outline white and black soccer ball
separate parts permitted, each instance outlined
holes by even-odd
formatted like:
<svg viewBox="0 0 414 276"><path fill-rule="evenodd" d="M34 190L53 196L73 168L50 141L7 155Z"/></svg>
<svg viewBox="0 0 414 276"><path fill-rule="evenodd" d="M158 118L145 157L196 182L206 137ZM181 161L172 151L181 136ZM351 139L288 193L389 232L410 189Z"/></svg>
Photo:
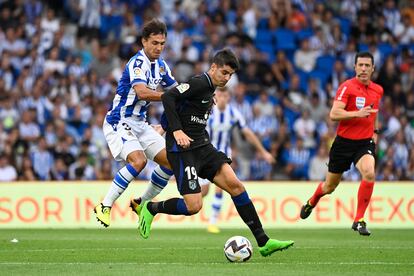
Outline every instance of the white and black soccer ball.
<svg viewBox="0 0 414 276"><path fill-rule="evenodd" d="M253 249L251 243L247 238L240 236L233 236L227 240L224 246L224 253L227 259L231 262L244 262L248 261L251 257L253 253Z"/></svg>

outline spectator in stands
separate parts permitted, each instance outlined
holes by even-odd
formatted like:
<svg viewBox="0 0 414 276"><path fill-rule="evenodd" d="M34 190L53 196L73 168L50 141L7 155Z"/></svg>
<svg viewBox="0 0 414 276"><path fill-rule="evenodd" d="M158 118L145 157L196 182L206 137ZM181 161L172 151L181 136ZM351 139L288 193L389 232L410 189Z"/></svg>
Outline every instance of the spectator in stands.
<svg viewBox="0 0 414 276"><path fill-rule="evenodd" d="M33 164L31 158L28 156L24 156L23 159L21 167L18 172L18 180L27 181L34 181L38 180L38 178L33 168Z"/></svg>
<svg viewBox="0 0 414 276"><path fill-rule="evenodd" d="M67 180L69 179L68 172L68 168L63 159L61 158L57 158L56 160L55 158L54 166L51 172L51 176L53 180L64 181L62 180Z"/></svg>
<svg viewBox="0 0 414 276"><path fill-rule="evenodd" d="M303 146L308 149L310 149L315 148L316 144L315 135L316 128L316 124L314 120L310 117L310 110L306 109L303 109L301 115L299 118L295 120L293 127L295 134L295 136L300 138L303 142Z"/></svg>
<svg viewBox="0 0 414 276"><path fill-rule="evenodd" d="M19 132L20 136L24 141L31 142L35 142L40 136L40 129L38 125L34 122L34 115L36 114L34 110L27 110L23 112L21 121L19 125Z"/></svg>
<svg viewBox="0 0 414 276"><path fill-rule="evenodd" d="M328 170L328 166L327 165L329 161L328 149L326 144L323 143L318 146L317 154L310 159L309 172L308 171L309 176L309 180L314 180L323 181L325 177Z"/></svg>
<svg viewBox="0 0 414 276"><path fill-rule="evenodd" d="M252 110L252 106L250 102L246 99L246 86L244 83L240 82L235 87L233 97L230 105L234 105L241 113L246 120L247 123L249 124L253 117Z"/></svg>
<svg viewBox="0 0 414 276"><path fill-rule="evenodd" d="M294 69L293 65L287 57L284 51L279 50L276 55L276 59L274 63L272 63L271 69L274 77L275 77L277 84L279 89L283 89L287 88L289 81L291 77L294 73Z"/></svg>
<svg viewBox="0 0 414 276"><path fill-rule="evenodd" d="M407 170L409 156L409 152L407 148L403 130L400 130L396 133L394 141L391 145L393 149L394 153L393 158L393 162L396 174L398 179L405 179L406 174Z"/></svg>
<svg viewBox="0 0 414 276"><path fill-rule="evenodd" d="M31 158L35 174L38 176L39 180L50 180L51 178L51 171L53 167L54 163L53 155L48 151L46 141L44 137L40 137L38 141L37 147L33 151L31 154Z"/></svg>
<svg viewBox="0 0 414 276"><path fill-rule="evenodd" d="M17 178L17 174L16 170L10 163L9 156L8 156L3 152L1 153L0 154L0 182L6 182L15 181Z"/></svg>
<svg viewBox="0 0 414 276"><path fill-rule="evenodd" d="M387 94L391 92L393 87L392 87L394 83L401 82L400 76L400 72L396 66L395 59L392 55L389 55L386 59L383 66L382 67L379 71L377 82L379 84L384 87L385 94Z"/></svg>
<svg viewBox="0 0 414 276"><path fill-rule="evenodd" d="M253 108L256 108L260 110L262 115L272 117L274 117L274 105L271 101L269 96L266 91L261 91L259 97L255 100L253 104Z"/></svg>
<svg viewBox="0 0 414 276"><path fill-rule="evenodd" d="M407 168L407 179L412 181L413 179L414 181L414 147L411 147L410 152L410 157Z"/></svg>
<svg viewBox="0 0 414 276"><path fill-rule="evenodd" d="M304 147L303 140L299 137L298 137L295 144L292 146L288 152L287 161L286 171L287 175L289 175L291 179L306 180L308 179L308 169L310 158L310 151Z"/></svg>
<svg viewBox="0 0 414 276"><path fill-rule="evenodd" d="M317 57L321 54L317 51L311 49L309 45L309 39L305 39L301 41L300 45L300 49L296 50L294 56L294 62L295 66L305 72L309 72L313 70L315 66Z"/></svg>
<svg viewBox="0 0 414 276"><path fill-rule="evenodd" d="M72 180L94 180L96 179L96 175L94 169L91 165L88 164L88 154L86 153L81 153L78 157L76 162L72 164L69 168L69 179Z"/></svg>
<svg viewBox="0 0 414 276"><path fill-rule="evenodd" d="M106 44L101 44L98 48L98 52L96 58L92 61L91 65L91 69L96 73L98 78L101 79L103 78L107 78L111 72L113 68L118 66L118 58L114 57L110 52L109 46Z"/></svg>

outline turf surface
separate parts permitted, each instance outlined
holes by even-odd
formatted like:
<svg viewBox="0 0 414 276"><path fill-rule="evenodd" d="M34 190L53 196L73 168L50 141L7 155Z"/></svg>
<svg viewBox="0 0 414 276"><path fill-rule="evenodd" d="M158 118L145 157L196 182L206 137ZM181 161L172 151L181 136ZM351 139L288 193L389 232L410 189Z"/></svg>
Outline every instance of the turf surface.
<svg viewBox="0 0 414 276"><path fill-rule="evenodd" d="M136 230L107 229L85 230L4 230L0 231L0 275L80 275L124 275L133 274L141 275L295 275L414 275L414 230L395 230L373 229L371 237L363 237L348 229L307 230L301 229L280 229L267 231L271 237L282 239L293 239L297 243L291 248L282 252L278 252L267 258L261 257L256 246L252 258L246 263L229 263L224 257L222 248L228 237L235 235L245 235L255 244L254 239L247 230L225 230L219 234L209 234L202 230L154 230L148 240L141 239ZM15 237L19 242L11 242Z"/></svg>

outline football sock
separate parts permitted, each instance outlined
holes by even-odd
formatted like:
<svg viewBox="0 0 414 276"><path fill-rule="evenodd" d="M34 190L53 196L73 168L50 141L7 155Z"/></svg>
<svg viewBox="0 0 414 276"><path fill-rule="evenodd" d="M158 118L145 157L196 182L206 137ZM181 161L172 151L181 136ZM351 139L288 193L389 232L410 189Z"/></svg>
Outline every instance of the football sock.
<svg viewBox="0 0 414 276"><path fill-rule="evenodd" d="M309 204L314 207L316 206L321 197L323 197L325 194L322 189L323 182L320 182L312 197L309 200Z"/></svg>
<svg viewBox="0 0 414 276"><path fill-rule="evenodd" d="M150 200L154 198L164 189L167 184L173 173L172 171L166 168L159 165L153 171L151 176L151 180L147 189L141 198L143 203L144 202Z"/></svg>
<svg viewBox="0 0 414 276"><path fill-rule="evenodd" d="M232 197L232 199L240 216L245 223L249 227L255 238L259 247L264 246L269 239L269 238L264 231L261 223L254 206L249 197L246 190L239 195Z"/></svg>
<svg viewBox="0 0 414 276"><path fill-rule="evenodd" d="M212 207L212 213L210 217L209 222L211 224L216 224L223 202L223 193L222 191L220 192L216 192L213 200Z"/></svg>
<svg viewBox="0 0 414 276"><path fill-rule="evenodd" d="M114 203L126 189L131 181L139 174L132 165L128 164L127 165L120 169L113 180L109 190L106 195L102 203L105 206L111 207Z"/></svg>
<svg viewBox="0 0 414 276"><path fill-rule="evenodd" d="M161 213L173 215L183 215L190 216L183 198L172 198L165 201L155 202L149 202L147 206L148 210L152 215L156 215L157 213Z"/></svg>
<svg viewBox="0 0 414 276"><path fill-rule="evenodd" d="M354 221L356 222L363 218L371 198L373 192L374 182L370 182L365 180L362 180L359 187L358 194L358 198L357 211L356 216Z"/></svg>

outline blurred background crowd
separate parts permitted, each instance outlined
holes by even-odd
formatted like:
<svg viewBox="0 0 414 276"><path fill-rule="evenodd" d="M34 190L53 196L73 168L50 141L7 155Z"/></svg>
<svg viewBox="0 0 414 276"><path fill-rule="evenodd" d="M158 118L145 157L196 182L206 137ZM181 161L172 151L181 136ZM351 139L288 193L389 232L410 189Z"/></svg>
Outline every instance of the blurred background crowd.
<svg viewBox="0 0 414 276"><path fill-rule="evenodd" d="M165 21L168 27L167 45L164 56L179 83L185 81L191 76L207 70L210 58L216 50L226 47L234 49L243 66L232 78L229 84L233 104L242 112L249 126L260 138L265 146L278 160L272 167L260 159L235 129L233 139L233 165L242 180L322 180L327 169L328 151L335 136L336 124L329 120L328 114L337 88L341 82L353 76L354 54L358 51L369 51L374 55L376 70L372 79L384 87L384 95L379 115L381 133L377 147L377 180L414 180L414 1L392 0L212 0L184 0L180 1L160 0L67 0L57 1L20 0L8 1L0 0L0 181L21 180L79 180L110 179L120 166L113 159L107 147L101 126L124 66L128 59L138 51L140 30L144 22L155 17ZM158 102L148 110L148 122L157 125L163 108ZM356 180L360 177L353 168L343 176L349 180ZM153 167L150 163L140 177L145 180Z"/></svg>

